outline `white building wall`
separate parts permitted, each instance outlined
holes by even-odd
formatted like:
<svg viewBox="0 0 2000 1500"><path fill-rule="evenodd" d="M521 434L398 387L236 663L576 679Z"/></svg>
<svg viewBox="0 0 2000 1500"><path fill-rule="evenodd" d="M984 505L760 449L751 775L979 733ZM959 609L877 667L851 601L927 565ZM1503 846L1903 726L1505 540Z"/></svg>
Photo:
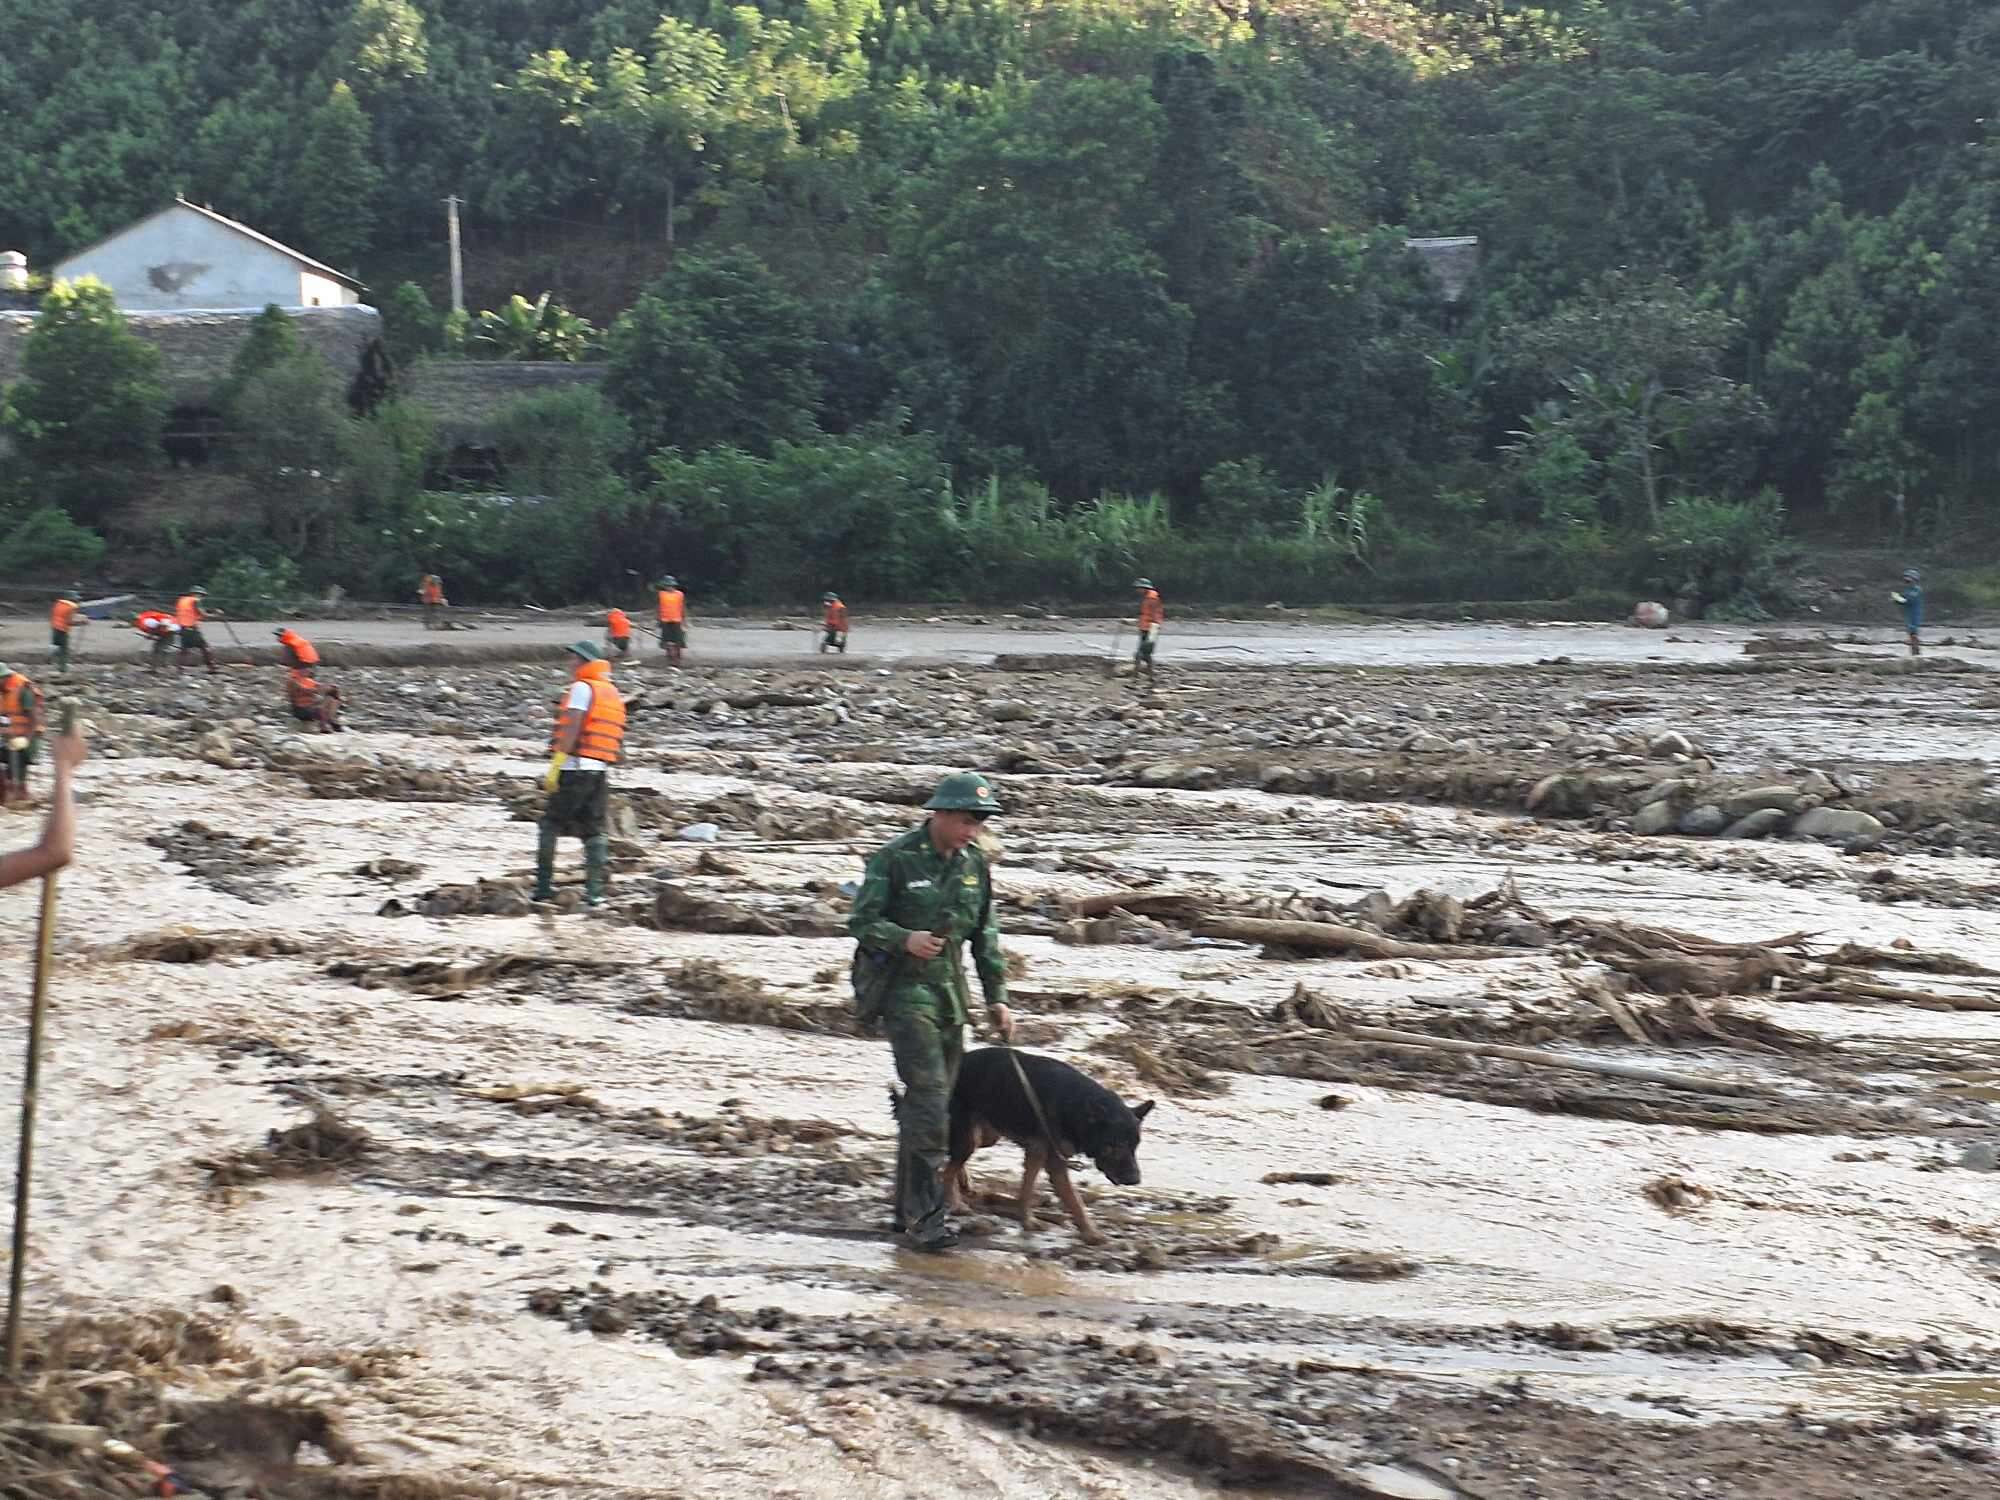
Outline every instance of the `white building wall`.
<svg viewBox="0 0 2000 1500"><path fill-rule="evenodd" d="M355 305L360 302L360 295L342 283L309 270L302 270L299 274L299 306L324 307Z"/></svg>
<svg viewBox="0 0 2000 1500"><path fill-rule="evenodd" d="M269 303L287 307L303 305L302 269L296 261L191 210L174 206L54 266L52 276L65 281L92 275L110 287L120 307L128 310L261 308ZM358 300L350 292L337 304L328 299L319 305L340 305Z"/></svg>

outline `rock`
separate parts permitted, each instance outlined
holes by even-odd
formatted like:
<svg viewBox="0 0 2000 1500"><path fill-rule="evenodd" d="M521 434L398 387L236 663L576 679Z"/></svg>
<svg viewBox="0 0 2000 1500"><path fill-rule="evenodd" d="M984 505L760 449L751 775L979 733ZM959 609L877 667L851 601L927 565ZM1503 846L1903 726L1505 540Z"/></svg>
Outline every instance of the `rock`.
<svg viewBox="0 0 2000 1500"><path fill-rule="evenodd" d="M1723 799L1723 809L1733 818L1742 818L1753 812L1767 808L1776 809L1790 816L1796 816L1812 805L1808 794L1796 788L1783 785L1765 785L1732 793Z"/></svg>
<svg viewBox="0 0 2000 1500"><path fill-rule="evenodd" d="M1401 748L1406 752L1422 754L1430 754L1450 752L1455 748L1453 742L1435 733L1424 731L1414 735L1405 741Z"/></svg>
<svg viewBox="0 0 2000 1500"><path fill-rule="evenodd" d="M1729 839L1755 839L1762 838L1782 828L1788 819L1788 815L1779 808L1762 808L1742 817L1723 830L1722 837Z"/></svg>
<svg viewBox="0 0 2000 1500"><path fill-rule="evenodd" d="M1692 836L1710 837L1722 832L1731 824L1731 818L1722 808L1712 804L1701 804L1692 808L1680 818L1677 826L1681 833Z"/></svg>
<svg viewBox="0 0 2000 1500"><path fill-rule="evenodd" d="M1201 789L1212 788L1220 781L1220 774L1214 767L1172 761L1158 763L1141 768L1137 774L1137 784L1148 788Z"/></svg>
<svg viewBox="0 0 2000 1500"><path fill-rule="evenodd" d="M1570 738L1575 731L1572 725L1562 719L1550 719L1536 726L1534 732L1542 738L1552 741L1561 741Z"/></svg>
<svg viewBox="0 0 2000 1500"><path fill-rule="evenodd" d="M1294 791L1300 786L1300 775L1295 768L1280 764L1263 766L1259 777L1260 785L1264 791L1277 793Z"/></svg>
<svg viewBox="0 0 2000 1500"><path fill-rule="evenodd" d="M1980 1141L1967 1146L1960 1155L1959 1165L1965 1169L1981 1172L1993 1172L2000 1169L2000 1152L1992 1143Z"/></svg>
<svg viewBox="0 0 2000 1500"><path fill-rule="evenodd" d="M1805 1371L1817 1370L1823 1367L1823 1360L1807 1351L1797 1350L1785 1356L1785 1362L1794 1369Z"/></svg>
<svg viewBox="0 0 2000 1500"><path fill-rule="evenodd" d="M1618 753L1619 746L1615 738L1609 734L1599 733L1576 737L1571 743L1570 748L1575 754L1601 756Z"/></svg>
<svg viewBox="0 0 2000 1500"><path fill-rule="evenodd" d="M1527 811L1554 816L1579 815L1589 812L1594 802L1594 796L1587 778L1571 773L1556 773L1542 779L1528 794L1526 805Z"/></svg>
<svg viewBox="0 0 2000 1500"><path fill-rule="evenodd" d="M1018 699L1000 698L988 701L984 706L984 712L987 718L996 722L1013 722L1033 718L1034 710L1026 701Z"/></svg>
<svg viewBox="0 0 2000 1500"><path fill-rule="evenodd" d="M1629 623L1642 628L1653 629L1665 629L1671 617L1668 607L1656 601L1642 601L1634 606Z"/></svg>
<svg viewBox="0 0 2000 1500"><path fill-rule="evenodd" d="M1692 742L1680 732L1668 731L1654 736L1648 743L1648 753L1655 758L1664 759L1677 755L1690 756L1695 752Z"/></svg>
<svg viewBox="0 0 2000 1500"><path fill-rule="evenodd" d="M1791 831L1802 836L1833 842L1840 842L1852 847L1871 847L1880 841L1886 830L1882 822L1870 814L1856 810L1819 807L1808 810L1793 823Z"/></svg>
<svg viewBox="0 0 2000 1500"><path fill-rule="evenodd" d="M712 843L719 839L720 828L711 821L686 825L677 832L676 838L682 841Z"/></svg>
<svg viewBox="0 0 2000 1500"><path fill-rule="evenodd" d="M1648 804L1640 809L1633 819L1633 831L1637 834L1648 836L1662 835L1673 830L1677 820L1674 808L1670 800L1663 799Z"/></svg>
<svg viewBox="0 0 2000 1500"><path fill-rule="evenodd" d="M1813 768L1800 780L1800 790L1824 802L1835 799L1842 795L1842 788L1823 772Z"/></svg>
<svg viewBox="0 0 2000 1500"><path fill-rule="evenodd" d="M203 762L225 769L236 769L239 764L230 735L221 729L214 729L202 735L197 742L197 753Z"/></svg>

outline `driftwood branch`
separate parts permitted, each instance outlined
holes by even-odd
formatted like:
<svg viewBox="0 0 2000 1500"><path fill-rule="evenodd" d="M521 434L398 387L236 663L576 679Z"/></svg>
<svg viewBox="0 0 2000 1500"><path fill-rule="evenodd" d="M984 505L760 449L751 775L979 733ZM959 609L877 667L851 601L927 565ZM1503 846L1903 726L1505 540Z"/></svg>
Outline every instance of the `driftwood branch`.
<svg viewBox="0 0 2000 1500"><path fill-rule="evenodd" d="M1440 960L1459 959L1491 960L1522 957L1523 950L1501 947L1405 942L1343 924L1213 916L1196 924L1198 935L1277 945L1284 947L1334 953L1351 953L1372 959Z"/></svg>
<svg viewBox="0 0 2000 1500"><path fill-rule="evenodd" d="M1636 1066L1575 1057L1522 1047L1430 1037L1388 1028L1357 1025L1349 1027L1344 1035L1397 1050L1438 1051L1506 1060L1533 1066L1588 1073L1618 1079L1707 1094L1756 1097L1775 1097L1779 1091L1746 1080L1701 1077Z"/></svg>

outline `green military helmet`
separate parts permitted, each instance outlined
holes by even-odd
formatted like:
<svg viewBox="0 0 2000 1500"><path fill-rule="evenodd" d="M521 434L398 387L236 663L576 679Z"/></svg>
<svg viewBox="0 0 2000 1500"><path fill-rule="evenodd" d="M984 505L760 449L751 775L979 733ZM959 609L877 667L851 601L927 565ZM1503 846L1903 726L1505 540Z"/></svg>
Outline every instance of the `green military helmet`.
<svg viewBox="0 0 2000 1500"><path fill-rule="evenodd" d="M605 659L599 648L590 640L578 640L570 645L567 649L569 653L587 662L601 661Z"/></svg>
<svg viewBox="0 0 2000 1500"><path fill-rule="evenodd" d="M71 583L62 593L60 597L64 600L73 601L79 600L81 595L81 584Z"/></svg>
<svg viewBox="0 0 2000 1500"><path fill-rule="evenodd" d="M1151 590L1154 586L1152 582L1149 578L1141 577L1134 583L1134 588L1138 590Z"/></svg>
<svg viewBox="0 0 2000 1500"><path fill-rule="evenodd" d="M837 593L833 591L828 591L823 594L822 599L822 603L829 603L836 602L839 597Z"/></svg>
<svg viewBox="0 0 2000 1500"><path fill-rule="evenodd" d="M984 776L976 772L961 772L947 776L938 785L932 796L923 806L926 811L959 811L983 814L994 814L1000 811L998 798L992 786Z"/></svg>
<svg viewBox="0 0 2000 1500"><path fill-rule="evenodd" d="M664 589L678 588L678 579L673 575L669 574L662 577L659 586Z"/></svg>

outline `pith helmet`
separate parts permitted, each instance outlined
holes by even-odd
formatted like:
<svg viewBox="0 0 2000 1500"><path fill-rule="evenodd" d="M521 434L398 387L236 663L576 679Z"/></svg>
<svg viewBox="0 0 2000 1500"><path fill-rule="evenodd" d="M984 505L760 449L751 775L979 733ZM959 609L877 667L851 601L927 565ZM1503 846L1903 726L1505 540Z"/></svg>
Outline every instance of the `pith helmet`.
<svg viewBox="0 0 2000 1500"><path fill-rule="evenodd" d="M205 587L195 586L189 590L191 595L199 597L205 597L208 592Z"/></svg>
<svg viewBox="0 0 2000 1500"><path fill-rule="evenodd" d="M80 599L81 585L73 583L63 590L61 598L72 601Z"/></svg>
<svg viewBox="0 0 2000 1500"><path fill-rule="evenodd" d="M678 579L673 575L669 574L662 577L660 585L663 588L673 588L678 587Z"/></svg>
<svg viewBox="0 0 2000 1500"><path fill-rule="evenodd" d="M975 772L962 772L947 776L938 785L932 796L923 806L927 810L937 811L944 810L991 814L1000 812L998 799L991 785L983 775Z"/></svg>
<svg viewBox="0 0 2000 1500"><path fill-rule="evenodd" d="M288 632L289 627L280 626L273 631L274 636L282 639Z"/></svg>
<svg viewBox="0 0 2000 1500"><path fill-rule="evenodd" d="M1920 571L1913 567L1905 569L1902 576L1904 581L1914 583L1920 581Z"/></svg>
<svg viewBox="0 0 2000 1500"><path fill-rule="evenodd" d="M1134 583L1134 588L1138 590L1150 590L1155 586L1149 578L1141 577Z"/></svg>
<svg viewBox="0 0 2000 1500"><path fill-rule="evenodd" d="M822 599L822 603L829 603L836 602L839 597L837 593L833 591L828 591L823 594Z"/></svg>
<svg viewBox="0 0 2000 1500"><path fill-rule="evenodd" d="M592 641L580 640L573 643L567 648L569 653L588 662L605 660L602 653Z"/></svg>

